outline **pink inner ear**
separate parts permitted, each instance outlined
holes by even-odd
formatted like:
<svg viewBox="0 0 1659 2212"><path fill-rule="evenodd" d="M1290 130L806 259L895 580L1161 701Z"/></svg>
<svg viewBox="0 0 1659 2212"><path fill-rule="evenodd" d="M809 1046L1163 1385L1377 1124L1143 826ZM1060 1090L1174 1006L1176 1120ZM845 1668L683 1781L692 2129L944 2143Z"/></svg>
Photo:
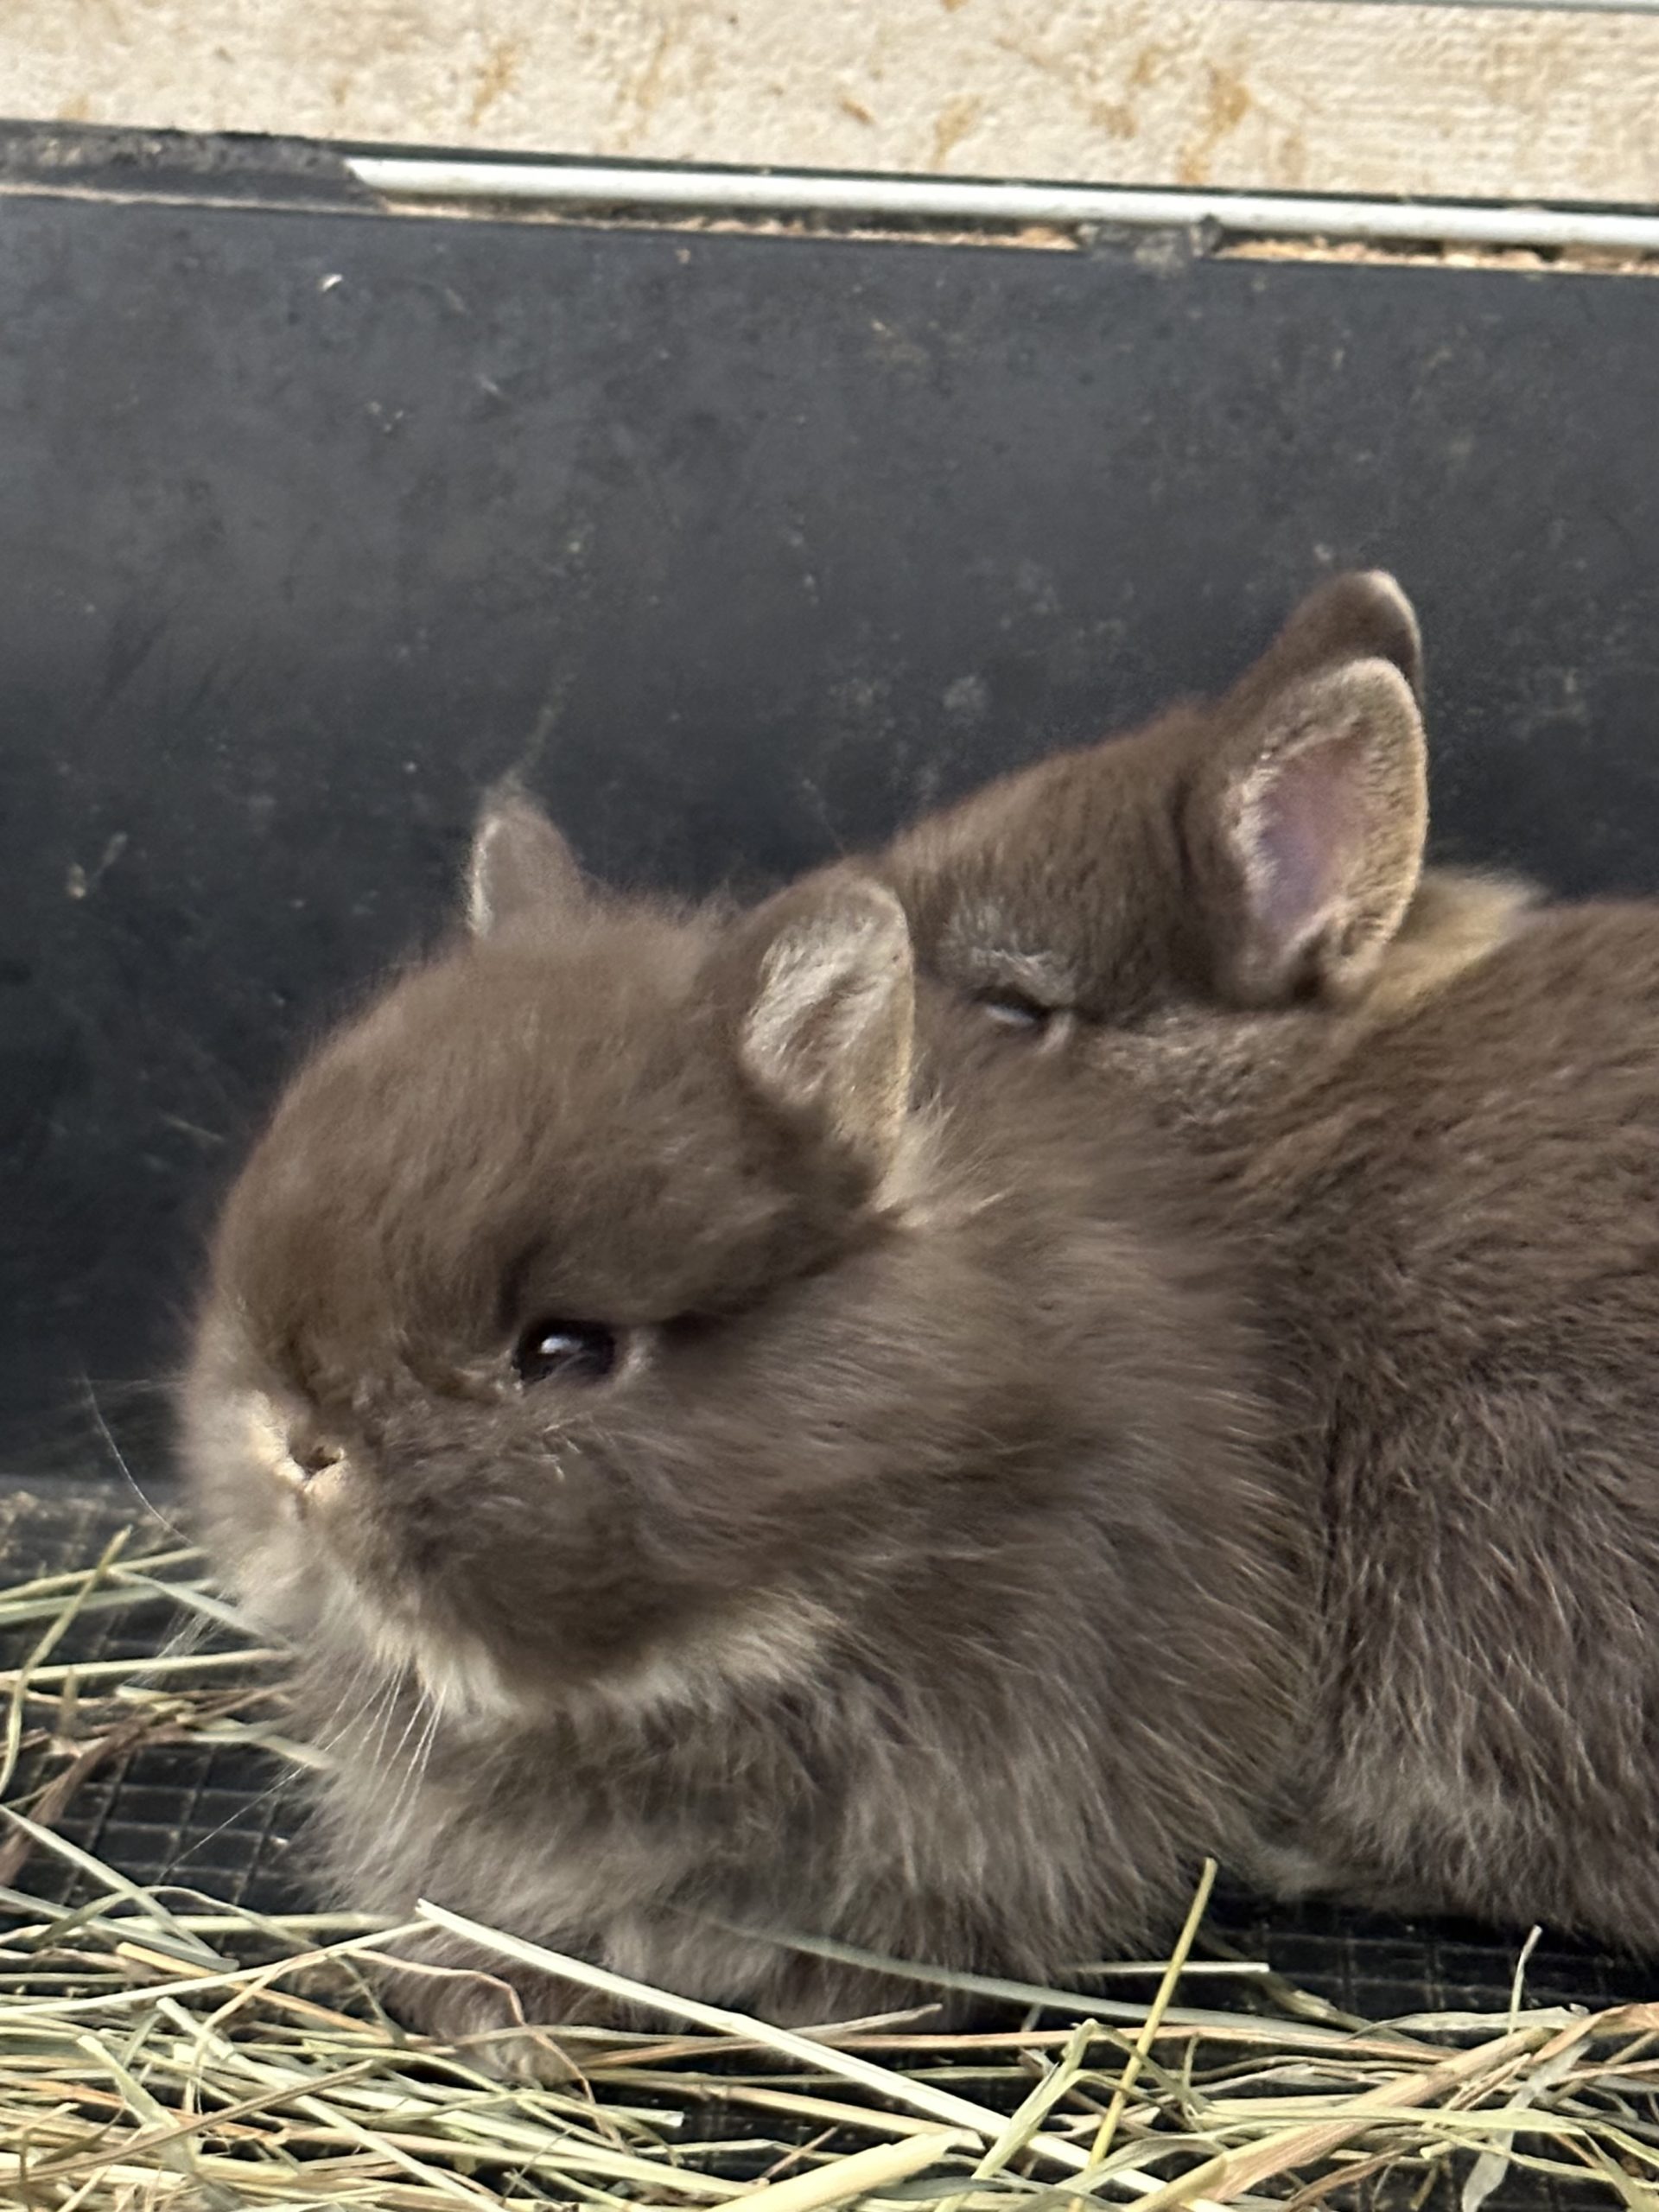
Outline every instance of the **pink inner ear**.
<svg viewBox="0 0 1659 2212"><path fill-rule="evenodd" d="M1251 916L1270 953L1285 955L1299 948L1343 901L1365 846L1365 779L1363 741L1357 733L1308 744L1263 768L1255 789L1247 796L1243 819L1247 887Z"/></svg>

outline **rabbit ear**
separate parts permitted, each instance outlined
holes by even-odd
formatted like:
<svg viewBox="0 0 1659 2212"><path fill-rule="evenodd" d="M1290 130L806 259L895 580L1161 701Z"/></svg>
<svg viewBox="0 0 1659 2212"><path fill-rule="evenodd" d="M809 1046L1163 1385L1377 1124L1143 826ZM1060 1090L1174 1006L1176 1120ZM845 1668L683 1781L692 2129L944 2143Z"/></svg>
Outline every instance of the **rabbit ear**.
<svg viewBox="0 0 1659 2212"><path fill-rule="evenodd" d="M590 894L573 852L556 826L515 780L508 779L494 786L484 798L476 823L466 878L467 924L474 937L486 937L505 923L534 908L555 910L586 904Z"/></svg>
<svg viewBox="0 0 1659 2212"><path fill-rule="evenodd" d="M1382 658L1398 669L1421 704L1423 692L1423 658L1420 628L1411 603L1395 580L1382 569L1340 573L1306 594L1269 646L1234 689L1236 697L1269 693L1294 677L1361 659Z"/></svg>
<svg viewBox="0 0 1659 2212"><path fill-rule="evenodd" d="M760 945L739 1033L739 1059L748 1082L776 1110L817 1132L877 1180L894 1160L907 1110L912 1062L914 978L911 937L902 907L890 892L871 881L849 877L784 894L753 918Z"/></svg>
<svg viewBox="0 0 1659 2212"><path fill-rule="evenodd" d="M1217 746L1200 764L1185 802L1184 837L1208 924L1216 988L1234 1003L1273 1006L1310 994L1339 999L1366 979L1399 926L1420 880L1427 830L1426 740L1411 683L1395 660L1369 657L1282 684L1226 725Z"/></svg>

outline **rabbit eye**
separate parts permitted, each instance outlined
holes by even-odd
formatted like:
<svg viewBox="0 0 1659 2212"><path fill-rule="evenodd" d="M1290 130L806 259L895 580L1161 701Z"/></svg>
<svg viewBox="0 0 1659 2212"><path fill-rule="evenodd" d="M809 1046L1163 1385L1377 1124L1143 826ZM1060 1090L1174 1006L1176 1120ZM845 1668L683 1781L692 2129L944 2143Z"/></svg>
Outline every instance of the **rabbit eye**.
<svg viewBox="0 0 1659 2212"><path fill-rule="evenodd" d="M1003 990L982 995L977 1002L989 1019L1001 1026L1021 1030L1037 1031L1046 1027L1055 1011L1016 991Z"/></svg>
<svg viewBox="0 0 1659 2212"><path fill-rule="evenodd" d="M581 1382L599 1382L612 1373L619 1360L619 1343L616 1332L607 1325L545 1318L534 1323L522 1333L513 1356L514 1370L520 1382L527 1385L554 1379Z"/></svg>

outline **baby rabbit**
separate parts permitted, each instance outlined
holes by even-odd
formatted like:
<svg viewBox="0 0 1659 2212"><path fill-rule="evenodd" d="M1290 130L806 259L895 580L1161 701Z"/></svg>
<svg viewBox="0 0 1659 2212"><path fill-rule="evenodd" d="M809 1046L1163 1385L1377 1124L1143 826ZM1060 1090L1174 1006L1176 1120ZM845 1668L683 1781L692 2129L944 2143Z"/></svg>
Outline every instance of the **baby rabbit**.
<svg viewBox="0 0 1659 2212"><path fill-rule="evenodd" d="M904 898L922 965L1017 1021L1071 1012L1115 1030L1162 1028L1192 1011L1344 1006L1369 993L1397 1001L1484 950L1509 929L1531 894L1512 881L1422 868L1427 813L1420 637L1412 608L1390 577L1363 572L1338 576L1308 596L1260 660L1217 702L1183 702L1141 730L1050 758L1001 779L904 833L874 866Z"/></svg>
<svg viewBox="0 0 1659 2212"><path fill-rule="evenodd" d="M1030 1976L1166 1929L1200 1853L1238 1848L1297 1707L1306 1507L1263 1451L1252 1334L1126 1100L1079 1094L1062 1068L1008 1058L950 995L916 987L904 913L889 891L856 880L805 886L746 916L675 912L589 889L551 825L510 792L486 808L471 864L471 932L327 1041L291 1084L223 1212L183 1409L183 1452L215 1555L244 1603L296 1643L303 1724L334 1752L320 1805L325 1885L339 1904L403 1916L421 1895L650 1981L793 2020L847 2014L886 1996L881 1985L755 1933L781 1925L921 1960ZM410 1974L400 2000L448 2032L502 2023L499 1980ZM505 1976L532 2017L569 2015L565 1993L513 1968L435 1941L423 1958Z"/></svg>
<svg viewBox="0 0 1659 2212"><path fill-rule="evenodd" d="M1416 623L1390 579L1341 577L1308 601L1262 662L1217 704L1184 706L1137 734L1041 763L899 838L880 868L909 910L924 965L1002 1018L1005 1048L1066 1061L1112 1116L1127 1076L1206 1163L1217 1238L1254 1249L1282 1402L1306 1409L1294 1465L1322 1491L1321 1649L1302 1749L1257 1869L1287 1890L1317 1885L1362 1899L1578 1929L1642 1947L1659 1947L1659 909L1643 904L1541 906L1517 887L1420 873L1427 815Z"/></svg>

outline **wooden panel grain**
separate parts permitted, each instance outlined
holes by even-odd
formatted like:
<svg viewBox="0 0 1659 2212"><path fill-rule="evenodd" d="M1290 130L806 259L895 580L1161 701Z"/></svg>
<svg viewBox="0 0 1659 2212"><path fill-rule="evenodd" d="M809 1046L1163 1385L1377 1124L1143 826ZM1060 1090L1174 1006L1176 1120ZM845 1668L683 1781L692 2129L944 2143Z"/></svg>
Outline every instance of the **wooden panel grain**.
<svg viewBox="0 0 1659 2212"><path fill-rule="evenodd" d="M1659 15L1549 9L1353 4L1348 0L10 0L0 20L0 111L18 115L666 159L1341 192L1627 200L1659 197Z"/></svg>

